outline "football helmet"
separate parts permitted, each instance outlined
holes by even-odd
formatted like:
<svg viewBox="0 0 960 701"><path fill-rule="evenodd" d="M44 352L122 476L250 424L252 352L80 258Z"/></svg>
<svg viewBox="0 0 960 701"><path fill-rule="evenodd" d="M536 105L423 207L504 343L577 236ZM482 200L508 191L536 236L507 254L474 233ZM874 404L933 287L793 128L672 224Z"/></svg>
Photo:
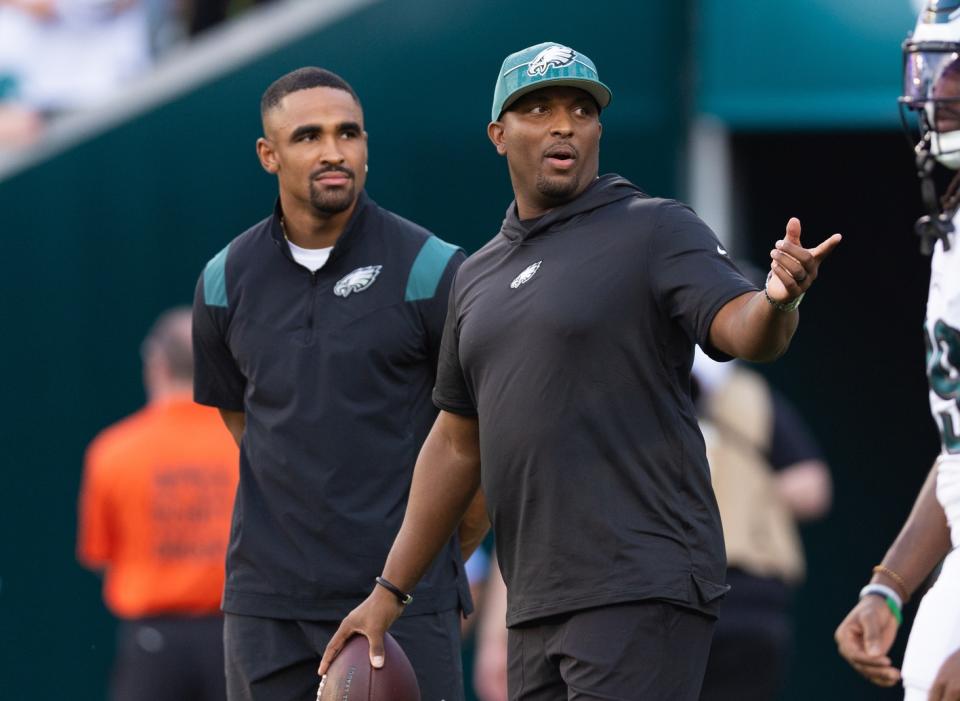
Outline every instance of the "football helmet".
<svg viewBox="0 0 960 701"><path fill-rule="evenodd" d="M935 239L940 239L949 248L947 234L953 231L952 219L960 199L957 195L960 182L956 176L943 201L938 198L932 175L936 162L952 170L960 170L960 0L927 0L912 33L903 44L903 93L899 100L902 122L914 146L924 202L930 214L918 220L916 228L922 239L924 252L930 252ZM916 114L916 126L912 128L907 115L910 111Z"/></svg>

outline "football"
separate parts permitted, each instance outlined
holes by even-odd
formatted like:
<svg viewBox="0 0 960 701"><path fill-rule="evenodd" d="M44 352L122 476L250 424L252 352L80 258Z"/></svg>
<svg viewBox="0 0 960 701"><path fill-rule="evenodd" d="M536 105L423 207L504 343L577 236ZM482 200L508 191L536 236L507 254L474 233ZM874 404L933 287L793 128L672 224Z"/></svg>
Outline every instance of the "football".
<svg viewBox="0 0 960 701"><path fill-rule="evenodd" d="M348 640L321 680L318 690L317 701L420 701L420 691L413 668L399 644L389 634L385 634L384 641L385 659L383 667L376 669L370 665L368 640L362 635L355 635Z"/></svg>

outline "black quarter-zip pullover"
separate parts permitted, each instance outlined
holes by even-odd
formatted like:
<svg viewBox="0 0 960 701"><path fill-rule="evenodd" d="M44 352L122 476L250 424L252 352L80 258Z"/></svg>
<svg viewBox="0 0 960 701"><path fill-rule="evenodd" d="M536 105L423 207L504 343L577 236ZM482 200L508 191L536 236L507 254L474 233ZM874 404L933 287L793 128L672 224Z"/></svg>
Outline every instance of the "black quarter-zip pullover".
<svg viewBox="0 0 960 701"><path fill-rule="evenodd" d="M367 596L381 570L404 513L415 458L437 414L430 400L449 287L464 254L425 230L385 210L361 193L354 213L324 266L314 273L294 261L280 227L279 210L232 241L208 263L198 282L194 304L195 399L200 403L246 413L246 430L241 447L240 479L228 552L224 610L230 613L290 619L339 620ZM417 589L409 613L441 611L469 604L457 542L449 542Z"/></svg>

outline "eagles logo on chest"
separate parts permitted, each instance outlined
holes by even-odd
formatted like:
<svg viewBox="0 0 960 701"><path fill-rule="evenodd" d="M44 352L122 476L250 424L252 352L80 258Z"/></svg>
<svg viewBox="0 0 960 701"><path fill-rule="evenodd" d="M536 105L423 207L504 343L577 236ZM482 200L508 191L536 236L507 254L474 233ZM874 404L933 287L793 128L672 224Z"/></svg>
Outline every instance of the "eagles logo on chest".
<svg viewBox="0 0 960 701"><path fill-rule="evenodd" d="M361 292L369 288L375 281L382 269L382 265L375 265L358 268L349 273L338 281L334 287L334 294L340 297L347 298L350 294Z"/></svg>
<svg viewBox="0 0 960 701"><path fill-rule="evenodd" d="M516 289L525 284L534 276L542 264L542 260L528 266L511 282L510 287L512 289Z"/></svg>

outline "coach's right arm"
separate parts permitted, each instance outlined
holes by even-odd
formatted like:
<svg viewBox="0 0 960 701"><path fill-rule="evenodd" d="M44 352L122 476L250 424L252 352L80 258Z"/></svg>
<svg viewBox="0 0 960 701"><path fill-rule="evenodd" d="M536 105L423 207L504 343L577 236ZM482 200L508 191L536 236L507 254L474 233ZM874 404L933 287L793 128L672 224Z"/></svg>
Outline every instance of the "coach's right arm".
<svg viewBox="0 0 960 701"><path fill-rule="evenodd" d="M387 558L383 573L383 578L405 592L411 591L458 526L478 491L480 482L480 456L478 418L441 411L421 449L415 468L406 512L399 532ZM383 587L375 586L369 597L346 617L326 647L319 669L319 674L324 674L350 636L356 633L365 635L369 642L371 663L375 668L383 665L384 652L383 635L402 612L403 607L395 595Z"/></svg>

